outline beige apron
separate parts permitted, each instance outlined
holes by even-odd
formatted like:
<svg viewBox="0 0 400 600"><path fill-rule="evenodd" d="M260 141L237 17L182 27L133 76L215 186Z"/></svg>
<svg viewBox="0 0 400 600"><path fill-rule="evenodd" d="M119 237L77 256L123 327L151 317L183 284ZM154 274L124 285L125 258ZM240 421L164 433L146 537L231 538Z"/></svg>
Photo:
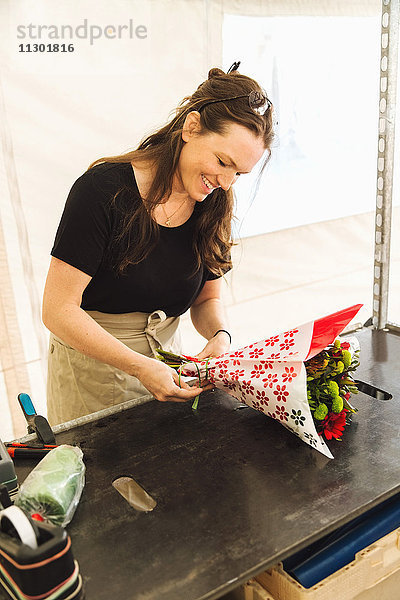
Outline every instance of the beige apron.
<svg viewBox="0 0 400 600"><path fill-rule="evenodd" d="M69 346L53 334L51 334L49 348L47 392L48 419L52 426L133 399L149 394L148 390L137 379L116 368L84 355ZM180 352L180 336L178 331L179 317L167 317L163 311L158 310L151 313L140 313L108 314L95 311L86 311L96 322L112 335L134 351L153 358L156 356L156 348L162 348L169 351Z"/></svg>

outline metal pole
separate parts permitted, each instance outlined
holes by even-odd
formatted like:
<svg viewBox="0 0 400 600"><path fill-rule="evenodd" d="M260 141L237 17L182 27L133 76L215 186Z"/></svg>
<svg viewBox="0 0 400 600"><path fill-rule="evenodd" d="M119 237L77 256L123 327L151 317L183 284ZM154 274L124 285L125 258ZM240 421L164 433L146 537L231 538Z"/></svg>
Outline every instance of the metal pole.
<svg viewBox="0 0 400 600"><path fill-rule="evenodd" d="M386 327L388 319L388 302L390 251L390 240L392 209L393 170L394 164L395 127L397 76L400 0L382 0L381 43L380 83L379 122L378 147L377 182L375 236L374 280L373 297L373 326L377 329L382 329Z"/></svg>

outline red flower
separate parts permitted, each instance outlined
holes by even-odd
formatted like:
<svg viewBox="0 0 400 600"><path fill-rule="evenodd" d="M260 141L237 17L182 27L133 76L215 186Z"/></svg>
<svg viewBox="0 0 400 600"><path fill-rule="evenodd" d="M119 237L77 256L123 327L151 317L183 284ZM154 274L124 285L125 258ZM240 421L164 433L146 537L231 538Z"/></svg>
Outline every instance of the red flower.
<svg viewBox="0 0 400 600"><path fill-rule="evenodd" d="M272 336L272 337L266 340L265 342L265 346L269 346L273 347L279 340L279 336Z"/></svg>
<svg viewBox="0 0 400 600"><path fill-rule="evenodd" d="M223 381L223 385L229 389L235 391L237 391L237 384L231 381Z"/></svg>
<svg viewBox="0 0 400 600"><path fill-rule="evenodd" d="M273 388L274 382L275 384L278 380L278 378L276 374L274 373L270 373L272 374L268 374L266 378L262 379L262 380L264 384L264 388L271 387L269 388Z"/></svg>
<svg viewBox="0 0 400 600"><path fill-rule="evenodd" d="M215 364L215 368L216 368L221 370L226 369L227 365L229 365L230 361L229 359L225 359L224 361L216 361Z"/></svg>
<svg viewBox="0 0 400 600"><path fill-rule="evenodd" d="M261 376L259 375L265 374L265 372L262 367L262 365L255 364L252 371L251 372L250 377L253 378L257 378Z"/></svg>
<svg viewBox="0 0 400 600"><path fill-rule="evenodd" d="M286 373L282 374L282 378L283 382L287 382L288 380L289 384L297 375L295 372L295 371L294 367L285 367L285 372Z"/></svg>
<svg viewBox="0 0 400 600"><path fill-rule="evenodd" d="M341 348L347 350L350 348L350 343L348 342L341 342Z"/></svg>
<svg viewBox="0 0 400 600"><path fill-rule="evenodd" d="M293 329L295 330L291 330L284 333L284 337L293 337L295 333L298 333L298 329Z"/></svg>
<svg viewBox="0 0 400 600"><path fill-rule="evenodd" d="M289 413L285 411L285 410L284 406L277 406L276 409L276 414L278 418L282 421L288 421L288 419Z"/></svg>
<svg viewBox="0 0 400 600"><path fill-rule="evenodd" d="M344 430L346 422L346 414L348 411L347 409L343 409L339 414L329 412L326 418L321 422L322 430L320 436L323 432L327 440L336 439L340 438Z"/></svg>
<svg viewBox="0 0 400 600"><path fill-rule="evenodd" d="M243 351L239 351L239 350L230 354L230 357L232 361L233 366L238 366L240 365L240 361L239 359L244 357L243 355Z"/></svg>
<svg viewBox="0 0 400 600"><path fill-rule="evenodd" d="M277 401L281 401L286 402L287 396L289 396L289 392L287 391L286 390L286 385L281 385L283 386L277 385L276 387L277 389L273 392L277 397Z"/></svg>
<svg viewBox="0 0 400 600"><path fill-rule="evenodd" d="M252 403L252 407L261 412L264 412L264 410L259 402L253 400Z"/></svg>
<svg viewBox="0 0 400 600"><path fill-rule="evenodd" d="M239 379L240 378L244 376L244 370L240 370L238 369L234 371L232 371L229 373L232 380L234 381L238 381Z"/></svg>
<svg viewBox="0 0 400 600"><path fill-rule="evenodd" d="M267 360L264 360L260 361L260 364L265 365L263 366L267 369L273 369L274 365L274 361L272 359L271 361Z"/></svg>
<svg viewBox="0 0 400 600"><path fill-rule="evenodd" d="M228 371L226 370L222 370L222 368L219 372L218 377L221 381L225 383L225 382L229 381L228 376ZM195 374L196 376L196 373Z"/></svg>
<svg viewBox="0 0 400 600"><path fill-rule="evenodd" d="M264 349L260 348L255 348L255 349L250 351L249 353L249 357L258 359L264 352Z"/></svg>
<svg viewBox="0 0 400 600"><path fill-rule="evenodd" d="M296 343L295 342L294 340L289 338L285 338L283 342L280 345L280 349L281 351L285 350L289 350L291 346L292 346Z"/></svg>
<svg viewBox="0 0 400 600"><path fill-rule="evenodd" d="M244 394L247 394L254 395L254 386L251 385L251 381L242 381L241 385L241 389Z"/></svg>
<svg viewBox="0 0 400 600"><path fill-rule="evenodd" d="M269 401L269 399L267 396L265 391L263 390L257 390L256 395L256 400L258 400L259 401L261 405L267 405Z"/></svg>

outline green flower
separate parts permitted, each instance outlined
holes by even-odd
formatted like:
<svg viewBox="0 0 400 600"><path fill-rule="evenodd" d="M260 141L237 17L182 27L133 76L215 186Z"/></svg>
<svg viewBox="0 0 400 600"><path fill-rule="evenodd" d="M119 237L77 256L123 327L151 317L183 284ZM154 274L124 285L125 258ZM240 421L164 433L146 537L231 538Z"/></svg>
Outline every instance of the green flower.
<svg viewBox="0 0 400 600"><path fill-rule="evenodd" d="M343 409L343 399L339 396L337 397L335 397L332 402L332 411L335 413L340 413Z"/></svg>
<svg viewBox="0 0 400 600"><path fill-rule="evenodd" d="M338 361L336 366L334 370L335 374L341 374L343 372L344 368L344 363L342 361Z"/></svg>
<svg viewBox="0 0 400 600"><path fill-rule="evenodd" d="M314 412L314 418L318 420L324 420L328 413L328 408L326 404L321 402Z"/></svg>
<svg viewBox="0 0 400 600"><path fill-rule="evenodd" d="M340 349L341 348L341 344L339 339L336 339L334 343L334 347L337 349Z"/></svg>
<svg viewBox="0 0 400 600"><path fill-rule="evenodd" d="M328 382L328 391L330 396L334 398L338 396L339 396L339 388L338 384L334 381L332 381L332 380Z"/></svg>
<svg viewBox="0 0 400 600"><path fill-rule="evenodd" d="M349 350L343 350L342 354L342 358L344 365L344 369L347 369L351 364L352 360L352 356Z"/></svg>

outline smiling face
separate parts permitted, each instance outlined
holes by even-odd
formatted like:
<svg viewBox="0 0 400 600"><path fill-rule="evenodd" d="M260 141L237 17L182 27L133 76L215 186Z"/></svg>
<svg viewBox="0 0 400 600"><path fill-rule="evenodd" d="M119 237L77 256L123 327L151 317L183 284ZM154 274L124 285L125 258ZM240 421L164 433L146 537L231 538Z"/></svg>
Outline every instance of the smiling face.
<svg viewBox="0 0 400 600"><path fill-rule="evenodd" d="M263 140L245 127L235 123L228 123L225 134L208 133L200 134L200 114L194 111L187 116L183 130L182 137L185 143L182 149L176 174L174 178L173 189L176 193L187 193L191 199L201 202L216 188L221 186L226 192L241 174L249 173L260 159L265 151Z"/></svg>

